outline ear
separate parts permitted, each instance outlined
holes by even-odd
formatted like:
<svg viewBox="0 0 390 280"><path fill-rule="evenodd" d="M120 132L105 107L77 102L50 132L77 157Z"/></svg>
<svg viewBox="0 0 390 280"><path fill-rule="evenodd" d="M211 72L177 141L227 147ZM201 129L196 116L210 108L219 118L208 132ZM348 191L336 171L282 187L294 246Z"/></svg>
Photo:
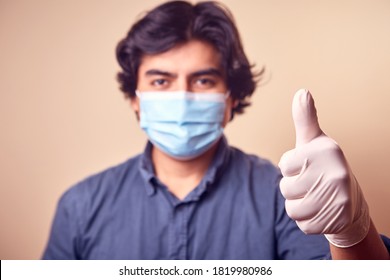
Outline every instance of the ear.
<svg viewBox="0 0 390 280"><path fill-rule="evenodd" d="M139 120L139 110L140 112L139 98L137 97L134 97L130 98L130 104L136 116L137 120Z"/></svg>
<svg viewBox="0 0 390 280"><path fill-rule="evenodd" d="M238 104L238 100L234 100L230 95L226 101L226 106L224 119L223 123L223 127L225 127L226 126L228 122L232 120L233 108L235 108L237 105Z"/></svg>
<svg viewBox="0 0 390 280"><path fill-rule="evenodd" d="M231 108L232 110L238 106L239 102L239 100L232 100L232 107Z"/></svg>
<svg viewBox="0 0 390 280"><path fill-rule="evenodd" d="M235 108L237 108L239 104L239 100L233 100L232 103L231 112L231 116L230 121L232 121L234 117L235 112Z"/></svg>
<svg viewBox="0 0 390 280"><path fill-rule="evenodd" d="M130 104L132 108L135 112L139 112L139 101L138 97L134 97L130 98Z"/></svg>

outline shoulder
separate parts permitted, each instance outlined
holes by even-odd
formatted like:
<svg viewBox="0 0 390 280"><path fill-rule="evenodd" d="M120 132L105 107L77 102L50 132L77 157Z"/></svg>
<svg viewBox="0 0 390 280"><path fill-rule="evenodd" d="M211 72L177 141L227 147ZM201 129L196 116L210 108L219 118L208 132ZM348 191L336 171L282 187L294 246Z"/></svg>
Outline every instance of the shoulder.
<svg viewBox="0 0 390 280"><path fill-rule="evenodd" d="M104 199L111 194L119 192L122 186L128 182L134 181L139 172L139 167L140 155L127 159L126 161L91 175L81 180L65 191L60 200L60 204L64 204L76 208L84 208L91 203L91 198L95 201L103 200Z"/></svg>

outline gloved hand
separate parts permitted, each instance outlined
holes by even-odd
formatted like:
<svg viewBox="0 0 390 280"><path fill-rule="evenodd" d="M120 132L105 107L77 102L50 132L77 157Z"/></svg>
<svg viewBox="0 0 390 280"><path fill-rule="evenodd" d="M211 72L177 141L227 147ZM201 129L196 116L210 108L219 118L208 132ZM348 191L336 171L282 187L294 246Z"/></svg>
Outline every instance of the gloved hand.
<svg viewBox="0 0 390 280"><path fill-rule="evenodd" d="M287 213L290 217L296 221L300 229L307 234L324 234L330 243L338 247L350 247L362 241L369 231L370 219L368 207L358 183L349 167L342 151L336 142L324 134L319 126L316 110L311 94L307 90L301 89L296 93L293 101L292 110L296 133L296 147L283 155L279 163L283 177L280 183L281 191L286 200L285 204Z"/></svg>

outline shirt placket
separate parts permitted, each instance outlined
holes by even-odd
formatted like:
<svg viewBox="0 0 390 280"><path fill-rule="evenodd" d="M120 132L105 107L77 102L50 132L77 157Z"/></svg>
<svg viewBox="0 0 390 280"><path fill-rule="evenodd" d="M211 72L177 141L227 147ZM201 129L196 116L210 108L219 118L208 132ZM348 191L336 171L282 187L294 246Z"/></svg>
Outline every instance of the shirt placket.
<svg viewBox="0 0 390 280"><path fill-rule="evenodd" d="M188 226L189 216L191 209L193 205L186 203L180 203L174 207L172 218L171 229L171 259L187 259L188 239Z"/></svg>

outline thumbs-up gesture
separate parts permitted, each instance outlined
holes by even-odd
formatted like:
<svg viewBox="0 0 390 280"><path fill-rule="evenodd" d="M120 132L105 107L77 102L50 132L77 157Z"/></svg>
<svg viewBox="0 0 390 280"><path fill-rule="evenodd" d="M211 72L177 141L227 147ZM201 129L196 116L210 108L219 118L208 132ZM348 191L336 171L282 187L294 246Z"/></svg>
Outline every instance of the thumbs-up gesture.
<svg viewBox="0 0 390 280"><path fill-rule="evenodd" d="M342 151L336 142L324 134L319 125L315 106L311 95L307 90L301 89L295 95L292 107L293 118L296 132L296 147L283 155L279 163L283 177L280 183L281 191L286 200L285 204L287 213L290 217L296 221L300 229L307 234L324 234L330 243L338 247L350 247L362 241L369 231L370 219L368 207L358 183L349 167Z"/></svg>

